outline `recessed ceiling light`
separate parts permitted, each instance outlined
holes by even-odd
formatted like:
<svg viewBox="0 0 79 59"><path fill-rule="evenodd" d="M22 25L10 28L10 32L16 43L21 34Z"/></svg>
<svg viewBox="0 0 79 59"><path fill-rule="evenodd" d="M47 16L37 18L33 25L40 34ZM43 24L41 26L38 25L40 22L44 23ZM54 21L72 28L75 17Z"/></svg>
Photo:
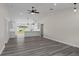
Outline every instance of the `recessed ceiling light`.
<svg viewBox="0 0 79 59"><path fill-rule="evenodd" d="M58 4L54 3L54 7L55 6Z"/></svg>

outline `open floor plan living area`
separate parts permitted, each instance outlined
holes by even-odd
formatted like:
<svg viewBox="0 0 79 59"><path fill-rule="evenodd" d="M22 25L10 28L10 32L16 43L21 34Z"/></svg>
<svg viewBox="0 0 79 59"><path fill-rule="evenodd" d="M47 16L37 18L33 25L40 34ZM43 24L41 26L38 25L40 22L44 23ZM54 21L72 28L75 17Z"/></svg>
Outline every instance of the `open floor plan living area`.
<svg viewBox="0 0 79 59"><path fill-rule="evenodd" d="M79 56L79 3L0 3L0 56Z"/></svg>

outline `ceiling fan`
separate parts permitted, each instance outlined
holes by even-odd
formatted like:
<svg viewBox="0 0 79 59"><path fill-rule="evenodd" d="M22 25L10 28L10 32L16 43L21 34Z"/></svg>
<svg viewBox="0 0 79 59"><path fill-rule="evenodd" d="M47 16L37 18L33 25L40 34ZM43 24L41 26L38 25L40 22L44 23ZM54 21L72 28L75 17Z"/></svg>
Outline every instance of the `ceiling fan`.
<svg viewBox="0 0 79 59"><path fill-rule="evenodd" d="M32 6L32 10L26 10L29 11L29 14L39 14L39 13L36 8Z"/></svg>

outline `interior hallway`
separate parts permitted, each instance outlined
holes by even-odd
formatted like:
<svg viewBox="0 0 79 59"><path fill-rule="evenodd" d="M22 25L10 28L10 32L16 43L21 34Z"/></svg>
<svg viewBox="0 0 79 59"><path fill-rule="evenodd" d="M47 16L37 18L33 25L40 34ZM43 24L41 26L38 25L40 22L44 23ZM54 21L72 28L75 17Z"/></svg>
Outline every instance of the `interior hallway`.
<svg viewBox="0 0 79 59"><path fill-rule="evenodd" d="M25 41L19 41L18 43L17 39L10 39L6 45L6 46L2 54L0 55L5 56L78 56L79 54L79 48L72 47L68 45L67 45L54 41L44 38L42 38L37 36L35 37L28 37L27 39L27 37L23 40Z"/></svg>

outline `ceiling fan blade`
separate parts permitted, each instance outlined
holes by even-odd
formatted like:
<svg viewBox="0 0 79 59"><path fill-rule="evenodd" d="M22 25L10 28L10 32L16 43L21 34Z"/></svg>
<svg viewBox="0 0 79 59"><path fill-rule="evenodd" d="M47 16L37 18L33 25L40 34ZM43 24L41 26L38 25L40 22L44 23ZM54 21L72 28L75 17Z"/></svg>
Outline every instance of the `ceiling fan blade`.
<svg viewBox="0 0 79 59"><path fill-rule="evenodd" d="M40 12L36 12L34 13L38 13Z"/></svg>
<svg viewBox="0 0 79 59"><path fill-rule="evenodd" d="M40 13L36 10L38 9L34 9L36 8L32 6L32 10L26 10L29 11L29 15L30 13L34 13L35 15L35 13L39 14Z"/></svg>

